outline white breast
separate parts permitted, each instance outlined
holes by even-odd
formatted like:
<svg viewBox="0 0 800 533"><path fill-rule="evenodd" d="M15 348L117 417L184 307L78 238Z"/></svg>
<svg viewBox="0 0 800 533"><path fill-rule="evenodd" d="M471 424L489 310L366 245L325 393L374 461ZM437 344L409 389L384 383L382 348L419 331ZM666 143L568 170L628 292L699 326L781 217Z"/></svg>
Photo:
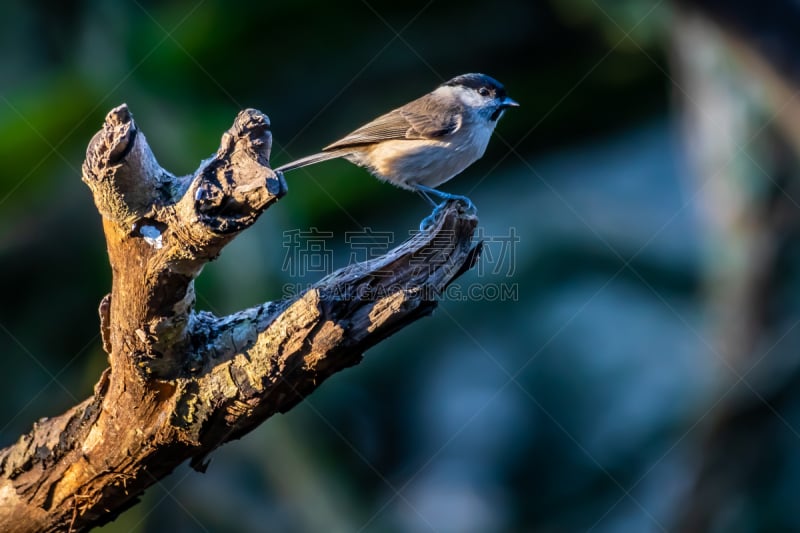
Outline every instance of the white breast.
<svg viewBox="0 0 800 533"><path fill-rule="evenodd" d="M364 152L354 154L346 157L353 162L368 169L377 178L407 189L414 189L415 183L435 187L449 180L483 156L494 128L494 123L462 127L446 141L416 140L399 140L385 141L371 146Z"/></svg>

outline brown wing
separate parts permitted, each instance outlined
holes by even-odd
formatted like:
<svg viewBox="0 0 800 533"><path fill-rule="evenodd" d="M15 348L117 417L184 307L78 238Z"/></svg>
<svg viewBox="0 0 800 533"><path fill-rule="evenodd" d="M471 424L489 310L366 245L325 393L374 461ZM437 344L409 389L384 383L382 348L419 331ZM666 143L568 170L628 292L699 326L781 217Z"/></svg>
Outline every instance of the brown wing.
<svg viewBox="0 0 800 533"><path fill-rule="evenodd" d="M462 109L454 105L442 105L441 101L428 94L397 109L391 111L366 124L337 141L325 147L322 151L327 151L391 140L436 139L458 130L462 122Z"/></svg>

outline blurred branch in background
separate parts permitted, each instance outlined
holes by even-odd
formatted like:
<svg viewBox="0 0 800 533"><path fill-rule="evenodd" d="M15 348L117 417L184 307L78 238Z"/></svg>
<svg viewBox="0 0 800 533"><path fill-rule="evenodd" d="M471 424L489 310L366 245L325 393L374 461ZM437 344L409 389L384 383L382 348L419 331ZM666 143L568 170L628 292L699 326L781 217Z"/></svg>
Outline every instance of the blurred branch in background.
<svg viewBox="0 0 800 533"><path fill-rule="evenodd" d="M797 291L800 276L800 130L800 65L796 51L800 48L800 6L795 2L720 2L715 0L677 1L672 28L672 46L677 98L684 113L686 142L698 167L699 193L711 228L705 255L708 295L714 319L714 341L707 346L722 375L719 404L713 406L694 484L679 522L679 531L753 531L796 530L800 524L793 511L798 468L800 377L800 329L800 302Z"/></svg>

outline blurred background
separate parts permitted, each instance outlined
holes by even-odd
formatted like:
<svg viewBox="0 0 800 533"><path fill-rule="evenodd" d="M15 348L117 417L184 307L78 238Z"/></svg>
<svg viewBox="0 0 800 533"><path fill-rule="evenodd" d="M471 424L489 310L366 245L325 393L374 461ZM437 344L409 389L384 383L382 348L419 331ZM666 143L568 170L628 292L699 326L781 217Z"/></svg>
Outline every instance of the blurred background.
<svg viewBox="0 0 800 533"><path fill-rule="evenodd" d="M800 489L800 192L798 188L800 3L789 1L532 0L224 2L220 0L8 2L0 7L0 342L6 368L0 377L0 447L12 443L40 417L55 415L88 396L107 361L98 336L97 304L111 285L99 215L79 175L86 145L111 108L126 101L163 167L186 175L218 147L219 139L242 107L257 107L272 118L274 166L315 151L366 121L462 72L483 71L501 80L522 106L505 114L484 158L444 188L468 196L478 205L486 252L479 267L461 278L434 313L369 351L363 363L331 378L305 402L214 453L206 475L181 466L103 532L245 532L800 531L795 497ZM222 314L285 296L334 269L401 243L428 212L420 198L378 182L347 162L335 161L288 174L289 194L207 268L197 282L198 307Z"/></svg>

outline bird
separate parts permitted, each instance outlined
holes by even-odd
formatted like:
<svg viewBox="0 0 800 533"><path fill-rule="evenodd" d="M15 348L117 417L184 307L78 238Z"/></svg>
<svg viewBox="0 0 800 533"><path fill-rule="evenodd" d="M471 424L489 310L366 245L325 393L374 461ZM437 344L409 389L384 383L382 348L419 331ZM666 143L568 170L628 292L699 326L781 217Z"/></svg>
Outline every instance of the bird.
<svg viewBox="0 0 800 533"><path fill-rule="evenodd" d="M336 158L343 158L365 169L378 179L404 189L417 192L438 209L431 195L447 200L462 200L470 210L476 209L469 198L434 189L453 178L483 156L498 121L507 109L520 106L518 102L509 97L503 84L487 75L476 72L457 76L441 84L432 91L367 123L336 141L326 146L319 152L277 167L276 171L285 172Z"/></svg>

